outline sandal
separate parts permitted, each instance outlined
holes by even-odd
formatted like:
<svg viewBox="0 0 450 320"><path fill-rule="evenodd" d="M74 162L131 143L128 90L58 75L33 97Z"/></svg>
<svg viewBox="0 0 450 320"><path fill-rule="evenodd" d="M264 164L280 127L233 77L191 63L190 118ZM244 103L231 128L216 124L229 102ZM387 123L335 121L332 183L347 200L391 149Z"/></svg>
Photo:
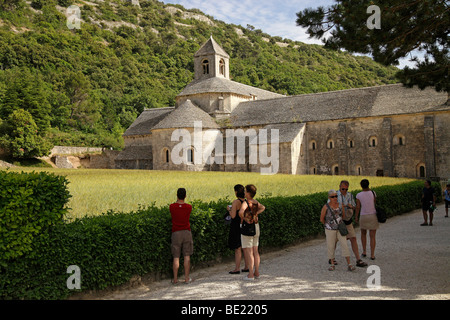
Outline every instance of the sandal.
<svg viewBox="0 0 450 320"><path fill-rule="evenodd" d="M348 267L348 271L354 271L356 269L353 265L349 264Z"/></svg>
<svg viewBox="0 0 450 320"><path fill-rule="evenodd" d="M334 271L335 269L335 265L331 265L328 269L330 271Z"/></svg>
<svg viewBox="0 0 450 320"><path fill-rule="evenodd" d="M357 261L356 264L357 267L364 267L368 266L367 263L363 262L361 259Z"/></svg>
<svg viewBox="0 0 450 320"><path fill-rule="evenodd" d="M334 265L338 265L337 261L334 259L333 258ZM331 264L331 259L329 259L328 263Z"/></svg>

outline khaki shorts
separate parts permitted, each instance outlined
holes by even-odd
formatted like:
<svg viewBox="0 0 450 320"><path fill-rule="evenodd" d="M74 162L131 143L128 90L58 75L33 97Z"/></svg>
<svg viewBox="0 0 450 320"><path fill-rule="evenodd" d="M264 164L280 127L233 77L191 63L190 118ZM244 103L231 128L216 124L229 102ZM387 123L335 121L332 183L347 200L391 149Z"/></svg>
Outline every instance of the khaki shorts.
<svg viewBox="0 0 450 320"><path fill-rule="evenodd" d="M367 215L361 215L360 217L359 226L360 224L360 229L371 230L377 230L379 227L378 219L376 214L369 214Z"/></svg>
<svg viewBox="0 0 450 320"><path fill-rule="evenodd" d="M347 236L345 237L348 239L355 237L356 237L356 234L354 229L353 224L348 224L350 225L346 225L348 232Z"/></svg>
<svg viewBox="0 0 450 320"><path fill-rule="evenodd" d="M255 224L256 232L255 236L249 236L241 235L241 240L242 248L248 248L257 247L259 246L259 242L260 230L259 224Z"/></svg>
<svg viewBox="0 0 450 320"><path fill-rule="evenodd" d="M193 241L191 231L187 230L180 230L182 231L177 231L172 233L171 242L171 251L174 258L179 258L181 253L185 256L189 256L193 254Z"/></svg>

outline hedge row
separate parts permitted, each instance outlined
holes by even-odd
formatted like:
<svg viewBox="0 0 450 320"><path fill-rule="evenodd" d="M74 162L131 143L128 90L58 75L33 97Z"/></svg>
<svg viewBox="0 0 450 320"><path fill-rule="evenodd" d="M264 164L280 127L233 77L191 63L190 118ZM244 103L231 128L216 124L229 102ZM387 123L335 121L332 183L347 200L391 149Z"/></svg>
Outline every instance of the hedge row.
<svg viewBox="0 0 450 320"><path fill-rule="evenodd" d="M170 238L171 232L171 222L168 207L162 208L151 206L131 213L108 212L100 216L83 218L67 224L56 224L49 230L36 236L32 244L32 252L10 260L0 267L0 299L63 299L80 290L69 290L66 285L68 277L67 268L71 265L77 265L81 271L81 290L97 290L127 282L135 275L142 275L150 273L171 274ZM258 199L267 207L260 219L261 229L260 247L278 247L292 243L302 238L323 233L323 227L319 220L320 211L327 198L327 192L309 195L289 197L271 197ZM193 211L191 215L191 227L194 239L194 254L191 259L193 264L233 255L233 251L227 248L228 231L229 227L222 222L228 200L219 200L211 203L193 202ZM416 181L407 184L374 188L378 195L378 204L386 209L389 216L404 213L420 207L420 197L424 182ZM435 185L440 195L440 186Z"/></svg>
<svg viewBox="0 0 450 320"><path fill-rule="evenodd" d="M38 173L21 173L5 171L0 171L0 265L11 259L19 257L31 251L34 238L39 234L45 234L48 229L57 224L62 222L64 216L67 212L66 204L70 197L67 187L68 182L65 177L49 174L44 172Z"/></svg>

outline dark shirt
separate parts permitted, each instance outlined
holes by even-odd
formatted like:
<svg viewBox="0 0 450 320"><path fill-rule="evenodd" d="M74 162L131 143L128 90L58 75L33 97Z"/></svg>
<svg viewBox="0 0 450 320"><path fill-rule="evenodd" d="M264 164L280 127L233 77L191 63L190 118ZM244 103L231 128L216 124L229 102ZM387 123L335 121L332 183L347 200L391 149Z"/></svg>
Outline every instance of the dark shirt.
<svg viewBox="0 0 450 320"><path fill-rule="evenodd" d="M427 203L427 204L434 201L433 198L433 196L435 192L433 187L428 188L424 187L423 190L423 196L424 194L423 200L422 198L423 203Z"/></svg>

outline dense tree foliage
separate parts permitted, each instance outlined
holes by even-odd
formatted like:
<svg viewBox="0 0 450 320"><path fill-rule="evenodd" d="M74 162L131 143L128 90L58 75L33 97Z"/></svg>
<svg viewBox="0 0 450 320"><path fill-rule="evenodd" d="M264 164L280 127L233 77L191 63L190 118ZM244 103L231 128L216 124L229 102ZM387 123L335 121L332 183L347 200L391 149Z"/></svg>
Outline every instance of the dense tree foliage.
<svg viewBox="0 0 450 320"><path fill-rule="evenodd" d="M370 0L336 0L334 4L328 7L309 8L297 13L297 25L305 27L311 37L322 38L326 47L334 49L344 49L349 51L373 55L374 60L387 65L398 64L400 58L411 57L416 63L416 68L406 67L398 73L399 79L407 86L417 85L421 88L432 86L438 91L445 91L450 95L450 81L449 77L450 61L449 35L450 31L450 6L447 0L416 0L412 1L392 0L375 2ZM417 50L424 53L424 60L419 60L416 54ZM378 25L374 26L377 19Z"/></svg>
<svg viewBox="0 0 450 320"><path fill-rule="evenodd" d="M329 50L317 45L311 45L271 36L250 26L244 27L224 23L202 14L199 10L187 10L178 5L171 6L180 10L167 10L168 5L153 0L141 1L141 7L133 6L127 1L60 1L54 0L42 1L0 0L0 118L5 121L14 110L23 109L31 114L39 130L39 134L54 144L103 146L121 148L123 143L121 136L124 131L145 108L174 106L176 96L193 78L193 55L211 35L231 56L230 72L234 81L289 95L370 86L395 82L396 67L387 68L366 57L358 57ZM81 29L69 29L66 24L65 8L71 4L81 5ZM194 12L210 20L201 21L193 18Z"/></svg>
<svg viewBox="0 0 450 320"><path fill-rule="evenodd" d="M39 157L48 155L52 147L50 143L42 138L42 137L39 133L38 127L34 121L33 118L29 112L22 109L17 109L10 114L7 120L0 123L0 148L4 149L8 154L14 158L28 158Z"/></svg>

